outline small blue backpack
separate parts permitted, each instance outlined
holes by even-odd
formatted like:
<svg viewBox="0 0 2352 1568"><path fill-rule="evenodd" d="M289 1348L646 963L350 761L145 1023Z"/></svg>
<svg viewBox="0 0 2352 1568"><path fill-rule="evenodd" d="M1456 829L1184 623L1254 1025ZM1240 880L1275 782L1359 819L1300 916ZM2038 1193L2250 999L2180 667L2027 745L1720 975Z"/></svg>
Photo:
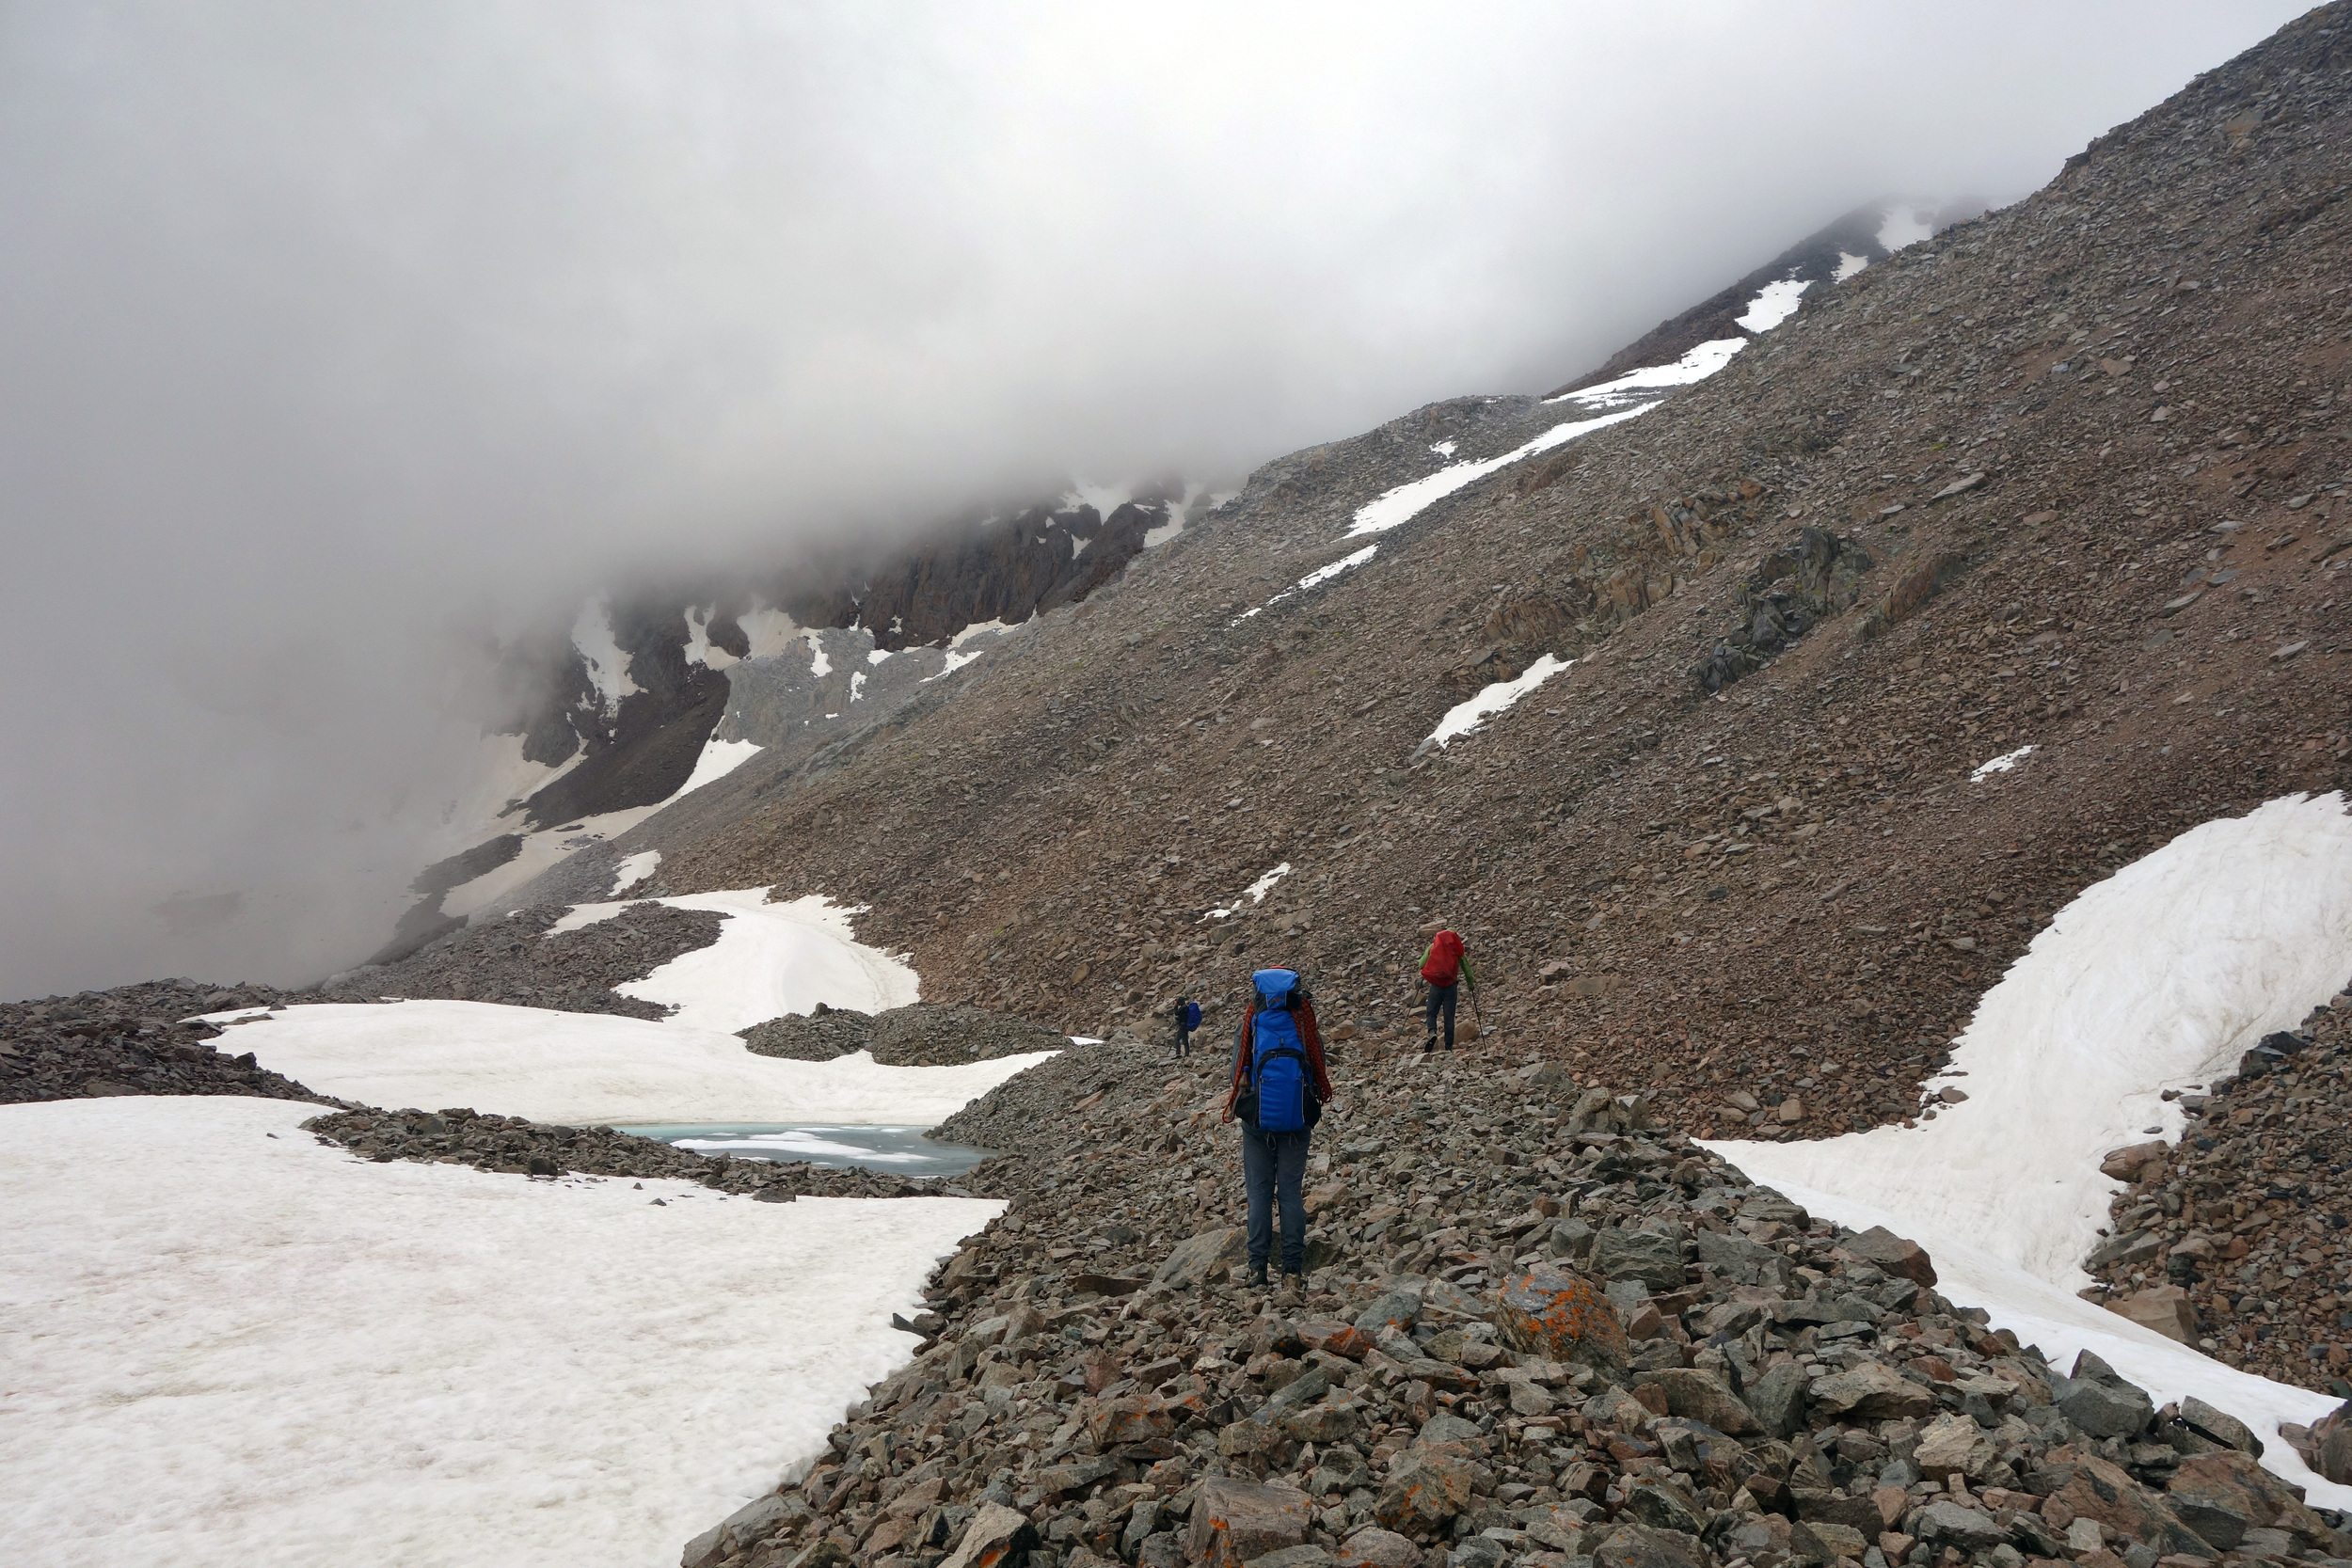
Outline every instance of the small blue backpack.
<svg viewBox="0 0 2352 1568"><path fill-rule="evenodd" d="M1184 1007L1180 1022L1181 1027L1187 1032L1197 1030L1200 1025L1202 1015L1200 1007L1197 1003L1187 1002Z"/></svg>
<svg viewBox="0 0 2352 1568"><path fill-rule="evenodd" d="M1300 998L1299 976L1291 970L1273 969L1258 971L1252 977L1256 995L1250 1024L1248 1082L1239 1108L1244 1119L1258 1130L1268 1132L1300 1131L1311 1127L1318 1113L1309 1078L1307 1058L1295 1009Z"/></svg>

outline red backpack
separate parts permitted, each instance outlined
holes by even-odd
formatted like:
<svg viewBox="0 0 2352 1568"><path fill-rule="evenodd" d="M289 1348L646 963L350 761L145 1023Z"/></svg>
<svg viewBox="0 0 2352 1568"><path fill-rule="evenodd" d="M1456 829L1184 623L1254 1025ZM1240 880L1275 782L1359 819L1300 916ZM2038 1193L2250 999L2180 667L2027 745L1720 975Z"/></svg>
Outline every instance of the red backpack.
<svg viewBox="0 0 2352 1568"><path fill-rule="evenodd" d="M1436 935L1429 955L1421 971L1422 979L1434 986L1451 986L1457 983L1465 947L1461 936L1450 929L1443 929Z"/></svg>

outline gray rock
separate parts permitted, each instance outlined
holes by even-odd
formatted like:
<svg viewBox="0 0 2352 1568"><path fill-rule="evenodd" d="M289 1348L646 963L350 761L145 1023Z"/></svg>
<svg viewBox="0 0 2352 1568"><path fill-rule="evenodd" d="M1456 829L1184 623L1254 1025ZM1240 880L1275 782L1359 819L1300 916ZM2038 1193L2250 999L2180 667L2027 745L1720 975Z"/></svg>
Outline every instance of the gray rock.
<svg viewBox="0 0 2352 1568"><path fill-rule="evenodd" d="M2181 1421L2206 1438L2260 1458L2264 1451L2263 1442L2242 1421L2193 1396L2188 1396L2180 1402L2179 1417Z"/></svg>
<svg viewBox="0 0 2352 1568"><path fill-rule="evenodd" d="M1762 1431L1775 1437L1788 1437L1802 1429L1807 1392L1806 1380L1803 1368L1793 1361L1785 1361L1769 1368L1749 1388L1746 1402Z"/></svg>
<svg viewBox="0 0 2352 1568"><path fill-rule="evenodd" d="M1965 1554L1988 1549L2007 1542L2008 1532L1989 1513L1967 1508L1951 1499L1938 1497L1918 1511L1912 1521L1916 1533L1923 1541L1953 1546Z"/></svg>
<svg viewBox="0 0 2352 1568"><path fill-rule="evenodd" d="M1234 1227L1202 1232L1178 1244L1154 1273L1153 1282L1181 1289L1197 1286L1206 1281L1220 1280L1232 1265L1243 1260L1247 1254L1247 1233L1242 1227Z"/></svg>
<svg viewBox="0 0 2352 1568"><path fill-rule="evenodd" d="M1621 1229L1603 1230L1595 1239L1592 1254L1592 1268L1611 1280L1634 1279L1647 1286L1653 1292L1677 1291L1684 1282L1682 1243L1646 1230Z"/></svg>
<svg viewBox="0 0 2352 1568"><path fill-rule="evenodd" d="M2147 1393L2119 1379L2112 1385L2083 1376L2063 1381L2063 1389L2054 1388L2054 1402L2070 1422L2092 1437L2128 1436L2142 1431L2153 1416L2153 1405Z"/></svg>

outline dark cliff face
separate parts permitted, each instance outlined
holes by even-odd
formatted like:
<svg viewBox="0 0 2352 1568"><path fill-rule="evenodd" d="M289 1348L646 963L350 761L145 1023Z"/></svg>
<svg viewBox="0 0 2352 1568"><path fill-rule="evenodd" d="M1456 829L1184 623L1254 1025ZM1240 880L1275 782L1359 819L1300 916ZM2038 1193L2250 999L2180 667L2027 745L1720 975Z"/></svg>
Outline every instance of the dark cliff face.
<svg viewBox="0 0 2352 1568"><path fill-rule="evenodd" d="M1038 611L1078 601L1118 575L1142 548L1145 533L1168 521L1172 495L1149 493L1119 506L1105 519L1094 506L1058 500L1032 505L1012 515L960 524L904 547L863 572L841 571L859 586L783 592L778 600L804 625L866 628L882 650L943 643L969 626L995 621L1017 625Z"/></svg>
<svg viewBox="0 0 2352 1568"><path fill-rule="evenodd" d="M1117 577L1142 549L1147 532L1168 521L1181 487L1166 487L1120 504L1105 519L1095 507L1058 498L1011 514L948 524L879 556L842 553L784 570L639 593L609 601L603 612L631 690L609 703L568 627L533 633L498 651L495 686L483 703L487 732L522 736L524 757L548 767L575 765L526 800L509 803L498 826L512 830L427 870L415 888L421 897L371 963L396 962L466 923L441 910L446 892L514 857L525 832L667 800L682 788L727 711L732 689L728 676L690 654L697 629L709 645L740 660L753 651L739 618L760 604L774 606L805 628L864 627L882 651L945 644L971 625L1025 623L1036 613L1080 601Z"/></svg>

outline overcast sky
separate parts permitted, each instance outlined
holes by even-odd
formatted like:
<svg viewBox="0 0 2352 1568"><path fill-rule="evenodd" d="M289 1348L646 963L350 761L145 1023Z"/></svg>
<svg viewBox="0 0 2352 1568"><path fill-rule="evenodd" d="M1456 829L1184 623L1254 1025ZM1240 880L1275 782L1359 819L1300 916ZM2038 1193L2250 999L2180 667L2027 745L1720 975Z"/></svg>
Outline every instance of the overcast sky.
<svg viewBox="0 0 2352 1568"><path fill-rule="evenodd" d="M746 560L852 517L914 516L1040 476L1225 475L1449 395L1546 389L1875 194L2023 196L2083 145L2297 14L2296 3L1185 7L603 3L216 4L16 0L0 8L0 996L188 972L292 981L350 960L375 941L415 850L420 804L456 792L438 719L463 673L449 627L489 606L512 616L662 560ZM189 946L147 911L168 894L239 890L255 911L229 936Z"/></svg>

